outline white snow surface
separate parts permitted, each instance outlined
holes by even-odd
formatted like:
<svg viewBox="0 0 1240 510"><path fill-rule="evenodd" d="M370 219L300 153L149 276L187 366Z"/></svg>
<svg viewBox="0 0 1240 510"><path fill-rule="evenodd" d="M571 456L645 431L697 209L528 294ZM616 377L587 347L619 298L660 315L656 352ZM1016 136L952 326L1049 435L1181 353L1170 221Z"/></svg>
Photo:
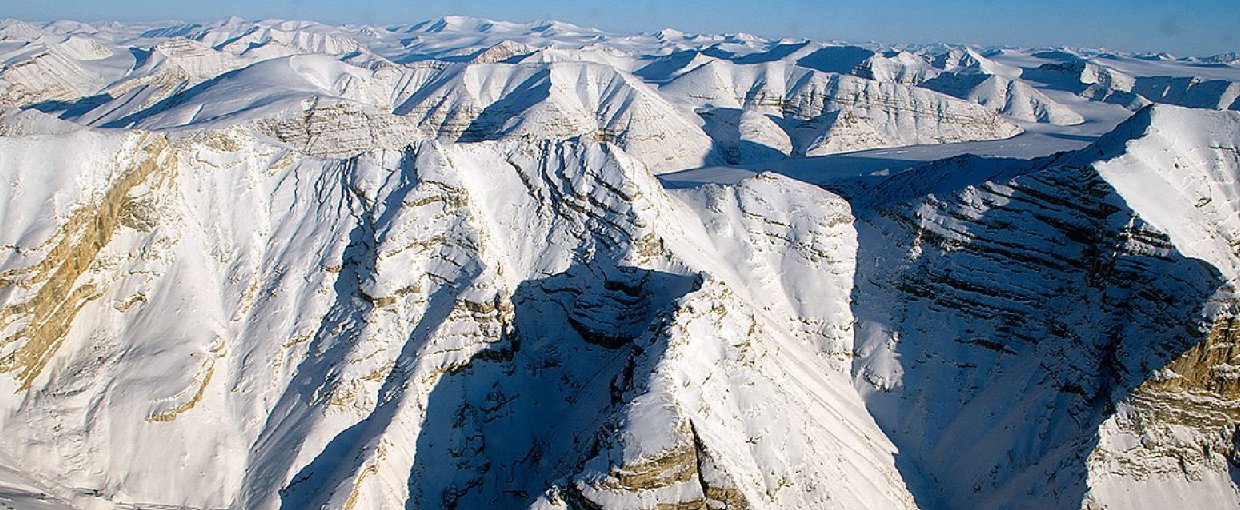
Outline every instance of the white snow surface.
<svg viewBox="0 0 1240 510"><path fill-rule="evenodd" d="M616 34L556 21L520 23L452 16L409 25L334 25L292 20L96 24L0 20L0 178L0 394L0 507L37 509L512 508L569 509L726 508L1164 508L1169 504L1238 509L1235 441L1240 405L1227 396L1238 360L1204 356L1210 384L1167 392L1150 383L1188 377L1167 369L1235 317L1240 263L1240 70L1234 58L1179 58L1086 50L864 45L678 32Z"/></svg>

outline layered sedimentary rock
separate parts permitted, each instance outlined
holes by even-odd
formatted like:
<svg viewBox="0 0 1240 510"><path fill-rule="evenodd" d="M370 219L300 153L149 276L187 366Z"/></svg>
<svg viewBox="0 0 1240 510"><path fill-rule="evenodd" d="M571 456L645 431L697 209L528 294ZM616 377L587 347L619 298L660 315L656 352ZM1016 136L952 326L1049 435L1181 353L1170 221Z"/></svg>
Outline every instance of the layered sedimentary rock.
<svg viewBox="0 0 1240 510"><path fill-rule="evenodd" d="M431 141L337 159L308 158L295 146L271 145L254 129L173 136L81 130L51 137L8 137L4 167L20 185L5 200L10 208L58 202L59 214L4 216L10 254L5 271L5 391L25 398L5 399L6 450L24 460L21 468L70 504L177 504L203 508L340 506L356 508L562 505L577 499L613 509L623 501L700 503L712 498L760 508L795 506L911 506L886 441L847 382L845 358L851 341L848 305L853 237L847 204L824 191L771 174L731 187L669 195L640 163L609 144L492 142L448 147ZM695 482L673 490L664 476L622 475L669 456L683 459ZM61 181L27 183L22 168L69 168ZM67 155L52 149L66 142L92 151ZM742 253L752 262L743 269L731 260Z"/></svg>
<svg viewBox="0 0 1240 510"><path fill-rule="evenodd" d="M1052 52L1006 55L959 48L890 50L666 31L623 38L558 22L526 24L447 18L413 26L347 27L276 21L146 27L0 23L0 174L9 185L0 190L0 502L16 508L457 509L1110 508L1237 507L1237 278L1240 273L1240 116L1223 110L1231 89L1204 78L1158 92L1155 79L1118 70L1131 61ZM1150 106L1084 149L1026 160L969 156L848 173L849 155L800 162L834 176L821 187L770 172L679 189L655 174L723 162L748 163L877 147L993 140L1070 122L1074 94L1132 105L1206 97L1208 109Z"/></svg>

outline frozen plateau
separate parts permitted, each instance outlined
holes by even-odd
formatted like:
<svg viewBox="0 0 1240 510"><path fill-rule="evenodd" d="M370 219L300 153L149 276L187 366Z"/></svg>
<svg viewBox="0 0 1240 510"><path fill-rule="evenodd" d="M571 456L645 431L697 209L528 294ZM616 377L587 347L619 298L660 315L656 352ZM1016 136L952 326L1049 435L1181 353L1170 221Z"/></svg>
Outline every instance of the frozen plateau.
<svg viewBox="0 0 1240 510"><path fill-rule="evenodd" d="M621 35L554 21L523 23L450 17L409 25L327 25L306 21L226 19L211 23L0 22L0 355L0 508L25 510L316 509L387 510L1099 509L1240 509L1240 56L1179 57L1079 49L860 44L662 31Z"/></svg>

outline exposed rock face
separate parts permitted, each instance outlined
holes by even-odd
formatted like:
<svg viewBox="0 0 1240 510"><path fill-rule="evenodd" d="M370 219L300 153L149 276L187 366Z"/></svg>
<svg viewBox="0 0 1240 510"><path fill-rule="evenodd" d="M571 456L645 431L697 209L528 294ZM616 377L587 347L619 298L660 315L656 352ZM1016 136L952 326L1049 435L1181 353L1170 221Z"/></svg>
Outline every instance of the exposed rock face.
<svg viewBox="0 0 1240 510"><path fill-rule="evenodd" d="M1178 241L1186 227L1160 231L1163 214L1132 185L1143 167L1125 159L1160 145L1161 133L1183 128L1188 112L1165 110L1145 111L1090 150L1034 164L963 159L926 168L927 174L896 178L873 191L876 196L861 213L858 282L854 306L860 322L854 375L878 421L909 458L901 471L926 478L924 487L911 486L921 505L1009 507L1032 505L1028 497L1065 507L1089 504L1152 508L1200 490L1200 502L1235 505L1229 497L1226 453L1199 455L1202 450L1228 452L1215 438L1231 441L1225 396L1215 417L1170 432L1166 407L1192 409L1193 390L1181 391L1176 385L1219 387L1193 372L1213 373L1202 353L1218 350L1229 315L1234 269L1198 260L1202 249ZM1146 483L1145 466L1160 472L1150 460L1186 454L1197 471L1182 482ZM1208 175L1231 174L1236 162L1216 161L1175 173L1199 186ZM1219 131L1202 126L1194 148L1235 141L1233 118ZM949 175L976 166L991 167L990 175L976 182L952 184ZM1125 150L1117 159L1086 167L1079 162L1092 151L1106 158ZM979 428L989 431L985 438L962 449L962 438ZM1138 486L1156 496L1146 500L1123 495ZM952 402L959 407L923 406L922 402ZM1176 366L1190 374L1177 383ZM1162 194L1159 204L1179 203ZM1143 447L1130 449L1137 436Z"/></svg>
<svg viewBox="0 0 1240 510"><path fill-rule="evenodd" d="M1225 80L1204 80L1194 77L1142 77L1137 79L1133 87L1134 92L1156 103L1164 103L1199 108L1222 109L1240 111L1240 82Z"/></svg>
<svg viewBox="0 0 1240 510"><path fill-rule="evenodd" d="M1082 96L1093 100L1119 104L1134 110L1149 104L1148 100L1132 92L1135 78L1119 71L1074 57L1062 62L1055 62L1044 64L1038 68L1026 72L1025 76L1036 80L1059 84L1063 87Z"/></svg>
<svg viewBox="0 0 1240 510"><path fill-rule="evenodd" d="M994 75L987 75L975 73L944 73L920 85L927 88L994 108L1011 118L1028 122L1037 122L1061 125L1073 125L1085 122L1082 116L1051 99L1045 94L1022 82Z"/></svg>
<svg viewBox="0 0 1240 510"><path fill-rule="evenodd" d="M1240 116L1233 112L1150 106L1085 149L1029 161L961 156L832 182L832 191L769 172L730 183L669 190L654 173L725 161L749 162L878 147L1004 138L1021 129L1004 119L1056 123L1052 93L1028 92L1014 70L972 49L885 51L745 36L696 36L669 31L609 42L601 32L556 22L525 25L448 17L410 27L339 27L280 20L113 30L113 39L91 37L91 26L0 24L0 85L7 107L0 114L0 297L0 503L21 508L665 509L911 508L1239 508L1240 362L1237 281L1240 276ZM1069 71L1077 84L1055 97L1181 101L1179 92L1147 90L1152 82L1091 63L1044 67L1042 78ZM1204 105L1221 110L1232 89L1190 80L1182 96L1223 98ZM515 29L542 34L523 43L501 41Z"/></svg>
<svg viewBox="0 0 1240 510"><path fill-rule="evenodd" d="M1000 118L994 111L921 88L845 75L822 73L774 62L748 66L714 63L704 65L679 77L659 90L665 94L698 106L699 111L714 115L732 110L753 111L774 117L791 141L790 153L797 155L818 155L880 147L1008 138L1020 133L1021 129ZM739 135L733 138L752 144L764 145L767 130L738 124ZM782 149L777 144L772 150Z"/></svg>
<svg viewBox="0 0 1240 510"><path fill-rule="evenodd" d="M33 397L5 400L6 449L23 459L53 459L27 470L72 504L172 502L203 508L342 507L358 508L564 505L587 500L608 509L640 504L855 507L912 507L887 443L848 384L843 358L852 340L847 303L853 237L847 204L822 190L769 174L732 187L670 194L636 161L608 144L491 142L447 147L428 141L398 150L372 149L344 159L314 159L244 128L172 137L79 131L53 138L4 138L6 144L98 146L86 159L36 148L7 155L77 170L60 183L22 188L7 199L15 207L74 189L64 216L43 224L34 216L6 216L12 255L6 265L5 392ZM41 409L75 409L91 418L70 423ZM679 474L654 473L650 463L678 464ZM127 387L125 399L99 398L110 387ZM753 262L738 272L729 258L743 253ZM23 166L10 159L2 164L20 180ZM128 170L111 170L110 161L133 161ZM109 446L116 433L135 440Z"/></svg>
<svg viewBox="0 0 1240 510"><path fill-rule="evenodd" d="M1052 82L1067 80L1063 86L1087 98L1124 105L1134 110L1151 103L1170 104L1196 108L1240 111L1240 80L1216 78L1212 79L1189 76L1140 75L1133 76L1116 69L1078 58L1062 62L1046 64L1026 75L1036 80Z"/></svg>
<svg viewBox="0 0 1240 510"><path fill-rule="evenodd" d="M708 161L712 142L685 113L674 107L646 85L605 65L579 62L533 65L479 64L448 70L397 108L397 113L411 117L442 138L455 141L472 141L519 137L559 139L578 136L615 143L639 158L656 172L700 166Z"/></svg>
<svg viewBox="0 0 1240 510"><path fill-rule="evenodd" d="M923 56L904 51L873 55L857 66L848 71L858 76L879 81L886 81L910 85L914 85L933 78L941 73L941 68L948 66L935 60L929 61Z"/></svg>
<svg viewBox="0 0 1240 510"><path fill-rule="evenodd" d="M424 131L408 118L393 115L347 102L331 104L321 104L317 101L308 105L302 116L283 119L265 119L257 122L259 130L311 156L340 158L353 156L378 148L398 150L412 141L425 138Z"/></svg>
<svg viewBox="0 0 1240 510"><path fill-rule="evenodd" d="M1234 317L1224 317L1210 330L1206 340L1190 349L1135 390L1117 409L1115 415L1100 427L1098 444L1089 457L1091 492L1085 501L1088 507L1155 507L1183 503L1204 507L1227 507L1236 505L1235 493L1228 489L1237 463L1236 428L1240 423L1240 409L1237 405L1233 353L1235 346Z"/></svg>
<svg viewBox="0 0 1240 510"><path fill-rule="evenodd" d="M50 48L18 64L7 66L0 78L0 106L14 107L49 101L70 101L86 95L89 91L90 84L96 80L89 72L77 64L75 60Z"/></svg>

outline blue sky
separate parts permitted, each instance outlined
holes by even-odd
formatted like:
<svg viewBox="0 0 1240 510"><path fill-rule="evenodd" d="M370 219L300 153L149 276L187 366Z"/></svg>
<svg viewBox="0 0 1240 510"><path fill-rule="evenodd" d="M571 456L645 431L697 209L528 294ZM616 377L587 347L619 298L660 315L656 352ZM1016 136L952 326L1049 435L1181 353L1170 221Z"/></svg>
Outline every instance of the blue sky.
<svg viewBox="0 0 1240 510"><path fill-rule="evenodd" d="M232 14L251 19L270 17L312 19L326 22L407 23L449 14L458 14L521 21L552 18L615 31L645 31L671 27L693 32L747 32L769 37L791 36L825 40L900 42L954 42L1027 46L1085 46L1137 51L1166 51L1180 55L1203 55L1240 50L1240 0L974 0L850 0L844 1L816 0L535 0L531 1L459 0L454 1L398 0L200 0L191 2L168 0L4 0L0 16L42 21L63 18L87 21L180 19L209 20Z"/></svg>

